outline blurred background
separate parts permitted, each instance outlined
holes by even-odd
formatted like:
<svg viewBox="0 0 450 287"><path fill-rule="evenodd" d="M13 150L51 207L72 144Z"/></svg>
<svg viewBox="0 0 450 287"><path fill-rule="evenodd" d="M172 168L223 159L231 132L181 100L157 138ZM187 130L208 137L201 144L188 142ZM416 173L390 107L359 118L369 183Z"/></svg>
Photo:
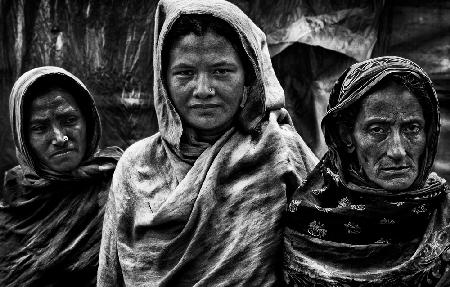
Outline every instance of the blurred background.
<svg viewBox="0 0 450 287"><path fill-rule="evenodd" d="M340 1L324 0L279 0L229 0L244 10L266 34L275 71L285 91L287 108L293 118L296 129L319 158L327 150L320 129L320 122L326 110L329 92L336 79L350 65L358 61L383 55L396 55L411 59L420 65L431 77L437 90L441 106L441 136L434 169L450 181L450 0L398 0L394 1L372 0L344 0ZM103 131L102 145L115 145L125 148L137 140L154 134L158 129L153 105L152 90L153 67L152 63L153 21L157 0L0 0L0 174L17 164L9 123L8 100L10 91L16 79L23 73L35 67L46 65L60 66L73 73L85 83L94 96L102 117Z"/></svg>

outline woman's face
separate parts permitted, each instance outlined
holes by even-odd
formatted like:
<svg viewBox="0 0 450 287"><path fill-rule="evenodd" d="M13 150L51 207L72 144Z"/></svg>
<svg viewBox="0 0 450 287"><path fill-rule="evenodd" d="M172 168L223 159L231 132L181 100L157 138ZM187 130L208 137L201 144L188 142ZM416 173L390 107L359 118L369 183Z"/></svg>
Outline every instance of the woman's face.
<svg viewBox="0 0 450 287"><path fill-rule="evenodd" d="M68 172L76 168L81 162L86 150L86 121L73 97L66 91L56 89L34 98L30 106L31 114L26 125L26 130L32 151L41 164L46 166L52 170L60 172Z"/></svg>
<svg viewBox="0 0 450 287"><path fill-rule="evenodd" d="M237 53L229 42L223 37L208 31L204 36L197 36L192 33L182 38L174 44L170 52L167 73L167 81L170 97L182 119L183 123L192 127L202 134L216 134L225 130L232 125L233 119L238 110L243 96L244 80L244 67Z"/></svg>
<svg viewBox="0 0 450 287"><path fill-rule="evenodd" d="M385 88L375 91L363 100L361 109L357 117L353 133L353 141L358 160L368 178L381 187L387 190L403 190L409 188L418 176L421 156L426 145L425 122L422 108L417 98L404 87L392 83Z"/></svg>

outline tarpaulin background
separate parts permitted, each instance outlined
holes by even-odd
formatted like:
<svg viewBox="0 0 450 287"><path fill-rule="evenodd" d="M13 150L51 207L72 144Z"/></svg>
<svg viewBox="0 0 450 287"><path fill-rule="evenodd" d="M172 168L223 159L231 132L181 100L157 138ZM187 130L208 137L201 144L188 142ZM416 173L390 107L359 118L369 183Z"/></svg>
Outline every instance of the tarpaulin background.
<svg viewBox="0 0 450 287"><path fill-rule="evenodd" d="M0 173L16 164L8 117L8 99L10 90L15 80L24 72L37 66L54 65L64 67L80 78L93 93L101 114L103 126L103 145L117 145L125 148L132 143L157 131L157 123L153 108L152 89L152 53L153 19L157 1L43 0L0 0ZM450 11L449 5L442 1L432 1L425 3L404 0L392 2L379 0L345 1L319 0L315 1L293 0L278 1L264 0L232 0L266 32L275 70L286 93L286 105L293 118L296 128L316 154L320 156L325 152L325 147L319 124L326 109L328 94L335 80L348 65L375 55L387 54L405 56L419 63L435 79L439 79L438 85L442 98L448 98L448 86L445 80L450 73L449 42L450 17L445 17ZM439 166L440 170L448 169L450 154L441 148ZM444 142L449 142L448 126L450 111L444 107Z"/></svg>

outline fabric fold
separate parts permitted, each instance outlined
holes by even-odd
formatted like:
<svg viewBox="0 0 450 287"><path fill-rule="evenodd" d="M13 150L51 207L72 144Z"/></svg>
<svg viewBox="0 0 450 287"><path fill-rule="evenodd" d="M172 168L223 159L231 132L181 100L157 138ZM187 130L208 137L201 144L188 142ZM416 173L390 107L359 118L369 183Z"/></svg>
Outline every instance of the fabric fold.
<svg viewBox="0 0 450 287"><path fill-rule="evenodd" d="M159 2L155 19L154 74L155 107L157 112L160 132L153 136L137 142L126 150L115 172L104 225L98 277L99 286L117 286L118 281L127 286L151 285L156 286L273 286L281 283L280 257L282 224L281 216L286 200L286 193L295 190L318 160L293 128L289 115L284 108L284 94L272 68L264 35L241 10L227 1L196 1L164 0ZM186 129L171 101L165 86L161 65L162 49L166 36L174 22L184 14L194 15L205 14L225 20L236 32L256 75L255 81L248 86L248 99L238 112L234 126L227 130L216 140L207 144L196 141L195 134Z"/></svg>
<svg viewBox="0 0 450 287"><path fill-rule="evenodd" d="M332 90L327 113L321 124L329 150L304 182L294 193L287 206L284 242L284 275L288 286L445 286L449 284L447 270L450 263L449 189L445 180L434 173L430 172L436 152L439 133L439 108L436 93L429 78L424 71L413 62L399 57L385 56L352 65L339 79ZM429 106L423 106L426 124L426 146L419 168L420 172L412 185L405 190L385 190L370 181L352 160L338 134L338 122L351 106L371 92L376 84L393 76L415 96L427 102ZM410 82L411 77L421 84L419 88Z"/></svg>
<svg viewBox="0 0 450 287"><path fill-rule="evenodd" d="M18 157L20 164L5 173L4 184L0 197L0 286L95 286L98 257L104 209L113 171L123 151L117 147L109 147L99 150L99 141L101 134L100 119L92 96L82 82L72 74L59 67L47 66L33 69L23 75L16 81L10 96L10 113L11 125ZM33 97L32 88L42 85L42 79L55 81L72 95L81 104L85 105L87 113L83 115L89 128L86 146L86 153L79 166L71 172L57 172L43 167L33 154L30 145L26 140L26 129L24 121L24 106Z"/></svg>

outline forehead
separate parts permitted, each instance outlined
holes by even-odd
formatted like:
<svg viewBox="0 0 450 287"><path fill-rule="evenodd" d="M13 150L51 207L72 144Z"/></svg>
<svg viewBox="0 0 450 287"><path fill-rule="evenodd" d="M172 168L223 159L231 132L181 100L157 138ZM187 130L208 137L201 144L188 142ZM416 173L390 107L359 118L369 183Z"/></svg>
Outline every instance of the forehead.
<svg viewBox="0 0 450 287"><path fill-rule="evenodd" d="M31 114L35 114L41 112L52 110L57 111L62 109L66 109L75 110L79 111L79 107L74 98L68 91L60 89L55 89L38 95L32 99L30 106L30 110Z"/></svg>
<svg viewBox="0 0 450 287"><path fill-rule="evenodd" d="M170 55L172 60L180 58L191 60L201 59L210 57L219 56L222 58L238 58L237 53L229 41L224 37L210 31L199 37L193 33L192 33L182 37L177 41L175 42L170 51Z"/></svg>
<svg viewBox="0 0 450 287"><path fill-rule="evenodd" d="M361 107L361 115L368 117L382 116L385 117L407 117L415 116L423 118L423 110L418 98L414 95L405 87L393 82L386 86L371 93L362 100Z"/></svg>

